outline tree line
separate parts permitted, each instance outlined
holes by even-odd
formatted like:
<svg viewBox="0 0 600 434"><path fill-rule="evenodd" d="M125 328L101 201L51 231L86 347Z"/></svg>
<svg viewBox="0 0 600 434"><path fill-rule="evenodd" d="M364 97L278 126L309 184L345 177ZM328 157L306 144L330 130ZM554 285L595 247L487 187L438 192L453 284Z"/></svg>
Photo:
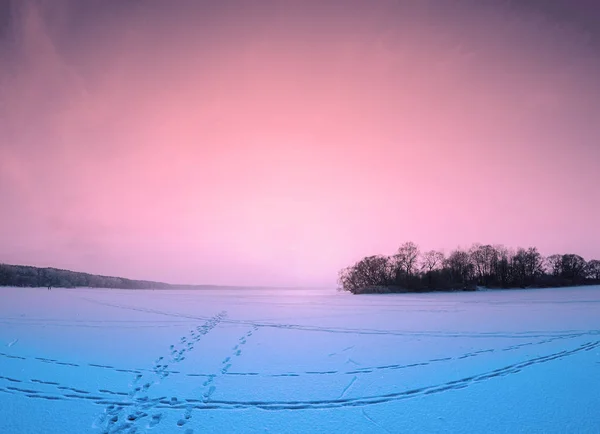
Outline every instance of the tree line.
<svg viewBox="0 0 600 434"><path fill-rule="evenodd" d="M0 286L31 287L61 287L65 288L84 287L124 289L165 289L178 287L167 283L138 280L133 280L120 277L104 276L53 268L43 268L19 265L0 264Z"/></svg>
<svg viewBox="0 0 600 434"><path fill-rule="evenodd" d="M489 245L475 244L469 249L455 249L448 255L436 250L421 252L419 246L412 242L406 242L391 256L377 255L366 257L355 264L340 271L338 282L341 289L357 294L362 293L413 292L459 290L473 291L479 287L508 289L512 288L555 287L591 284L600 284L600 260L587 260L576 254L555 254L544 258L535 247L511 249L500 245Z"/></svg>

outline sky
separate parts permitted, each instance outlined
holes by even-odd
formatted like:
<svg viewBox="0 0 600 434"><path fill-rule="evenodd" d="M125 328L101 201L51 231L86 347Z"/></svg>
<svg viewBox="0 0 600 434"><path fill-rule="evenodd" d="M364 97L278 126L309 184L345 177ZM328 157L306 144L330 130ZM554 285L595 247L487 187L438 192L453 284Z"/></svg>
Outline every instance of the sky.
<svg viewBox="0 0 600 434"><path fill-rule="evenodd" d="M370 254L392 254L405 241L444 251L478 242L538 248L544 254L575 252L587 259L600 258L600 65L600 7L595 0L403 0L241 1L67 0L0 0L0 262L52 267L176 283L245 285L334 286L338 270Z"/></svg>

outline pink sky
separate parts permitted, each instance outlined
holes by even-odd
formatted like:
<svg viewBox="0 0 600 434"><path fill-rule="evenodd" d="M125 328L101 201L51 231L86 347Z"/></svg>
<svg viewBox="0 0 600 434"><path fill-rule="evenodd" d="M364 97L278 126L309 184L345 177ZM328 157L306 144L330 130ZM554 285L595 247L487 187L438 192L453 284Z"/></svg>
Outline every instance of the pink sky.
<svg viewBox="0 0 600 434"><path fill-rule="evenodd" d="M0 34L0 262L47 266L168 282L261 285L335 285L337 270L369 254L392 254L402 242L412 240L425 249L449 249L477 242L539 248L543 254L574 252L588 259L600 257L600 43L582 21L567 22L546 11L472 0L440 2L268 1L254 2L13 1Z"/></svg>

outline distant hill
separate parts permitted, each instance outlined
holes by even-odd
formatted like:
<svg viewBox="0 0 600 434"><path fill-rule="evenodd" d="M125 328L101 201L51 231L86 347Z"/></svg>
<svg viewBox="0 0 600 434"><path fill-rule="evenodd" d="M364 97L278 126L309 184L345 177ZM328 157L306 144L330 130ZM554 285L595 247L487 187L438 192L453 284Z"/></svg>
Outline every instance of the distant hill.
<svg viewBox="0 0 600 434"><path fill-rule="evenodd" d="M125 289L174 289L195 288L195 286L185 285L174 285L162 282L158 282L141 280L135 280L119 277L105 276L67 270L52 268L42 268L30 266L18 265L0 264L0 286L33 287L62 287L66 288L83 287Z"/></svg>
<svg viewBox="0 0 600 434"><path fill-rule="evenodd" d="M0 263L0 286L25 287L43 287L72 288L79 287L125 289L155 289L210 290L244 289L253 290L272 290L325 289L321 288L294 286L236 285L196 284L174 284L162 282L129 279L121 277L105 276L54 268L48 268L20 265L15 265Z"/></svg>

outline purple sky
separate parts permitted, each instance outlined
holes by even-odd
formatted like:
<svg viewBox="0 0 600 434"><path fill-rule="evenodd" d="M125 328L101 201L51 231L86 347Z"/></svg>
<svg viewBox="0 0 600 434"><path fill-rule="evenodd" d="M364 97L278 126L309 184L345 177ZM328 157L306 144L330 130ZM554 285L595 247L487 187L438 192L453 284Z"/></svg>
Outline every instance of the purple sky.
<svg viewBox="0 0 600 434"><path fill-rule="evenodd" d="M0 262L47 266L171 282L262 285L333 285L339 269L369 254L391 254L402 242L412 240L426 249L448 250L476 242L539 248L543 254L574 252L588 259L600 257L600 5L592 0L270 1L0 0Z"/></svg>

